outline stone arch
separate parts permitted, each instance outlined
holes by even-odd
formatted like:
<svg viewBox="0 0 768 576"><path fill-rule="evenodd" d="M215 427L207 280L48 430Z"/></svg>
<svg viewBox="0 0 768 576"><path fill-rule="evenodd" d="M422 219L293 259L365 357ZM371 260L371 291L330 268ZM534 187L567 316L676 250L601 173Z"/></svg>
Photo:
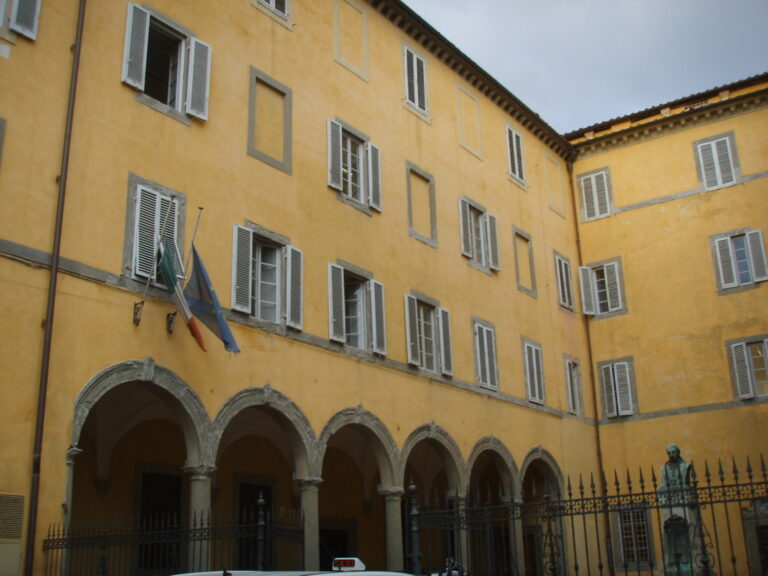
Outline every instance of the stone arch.
<svg viewBox="0 0 768 576"><path fill-rule="evenodd" d="M112 365L103 370L86 384L76 398L72 427L71 446L76 449L87 419L93 408L106 394L122 385L132 383L148 383L159 388L176 401L180 409L174 413L178 414L185 441L187 453L187 465L193 467L212 465L211 441L211 424L204 406L195 392L180 377L170 370L156 364L153 358L148 357L142 360L131 360Z"/></svg>
<svg viewBox="0 0 768 576"><path fill-rule="evenodd" d="M401 454L399 476L406 485L408 480L404 477L409 456L418 443L427 440L431 440L437 443L449 457L450 468L447 472L450 482L455 488L457 492L456 496L462 497L466 494L467 482L467 475L463 457L458 445L446 430L432 422L417 428L411 433L404 444Z"/></svg>
<svg viewBox="0 0 768 576"><path fill-rule="evenodd" d="M502 480L502 484L507 490L504 496L510 500L520 495L519 491L520 475L513 456L506 446L498 439L492 436L487 436L480 439L473 448L467 460L467 471L466 475L468 483L471 481L472 472L480 456L486 453L492 453L494 457L501 465L499 470Z"/></svg>
<svg viewBox="0 0 768 576"><path fill-rule="evenodd" d="M242 390L231 397L222 407L217 415L213 424L212 439L212 453L215 459L221 447L220 443L227 428L236 416L246 409L253 407L263 407L272 409L283 417L292 426L285 430L292 442L292 448L294 459L294 468L297 479L305 479L314 478L310 463L310 456L311 450L315 443L315 436L310 423L304 414L293 401L267 384L263 388L253 387Z"/></svg>
<svg viewBox="0 0 768 576"><path fill-rule="evenodd" d="M400 482L401 476L396 473L400 469L399 454L396 443L386 427L375 415L358 405L354 408L347 408L338 412L328 421L316 443L315 449L313 451L312 468L319 478L321 474L323 462L328 443L332 436L345 426L354 425L363 427L377 439L379 449L376 450L376 457L381 478L382 488L386 490L393 490L403 488Z"/></svg>
<svg viewBox="0 0 768 576"><path fill-rule="evenodd" d="M561 497L564 493L564 478L560 467L554 457L540 445L530 451L523 462L519 477L521 484L517 493L522 493L522 483L531 464L537 461L541 461L547 465L557 481L557 488Z"/></svg>

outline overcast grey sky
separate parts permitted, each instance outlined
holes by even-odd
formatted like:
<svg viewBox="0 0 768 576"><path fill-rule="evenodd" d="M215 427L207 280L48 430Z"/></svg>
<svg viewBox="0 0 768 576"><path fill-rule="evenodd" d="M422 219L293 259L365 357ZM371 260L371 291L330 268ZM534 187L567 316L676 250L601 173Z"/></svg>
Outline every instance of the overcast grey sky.
<svg viewBox="0 0 768 576"><path fill-rule="evenodd" d="M567 132L768 71L768 0L403 0L406 4L558 131Z"/></svg>

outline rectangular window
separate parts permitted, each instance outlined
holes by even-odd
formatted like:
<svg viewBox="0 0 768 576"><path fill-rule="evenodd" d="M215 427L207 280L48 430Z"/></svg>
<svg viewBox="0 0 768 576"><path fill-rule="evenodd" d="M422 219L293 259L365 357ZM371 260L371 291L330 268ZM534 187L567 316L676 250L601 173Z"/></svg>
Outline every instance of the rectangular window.
<svg viewBox="0 0 768 576"><path fill-rule="evenodd" d="M477 381L479 385L495 389L498 389L498 379L496 355L495 333L495 329L492 325L475 319L473 323L476 372Z"/></svg>
<svg viewBox="0 0 768 576"><path fill-rule="evenodd" d="M623 282L621 264L619 260L579 267L581 283L583 314L601 316L625 311L626 307L622 295L623 291L622 286Z"/></svg>
<svg viewBox="0 0 768 576"><path fill-rule="evenodd" d="M279 16L284 19L288 18L289 12L289 0L258 0L259 4L267 8Z"/></svg>
<svg viewBox="0 0 768 576"><path fill-rule="evenodd" d="M635 413L633 383L633 362L630 358L622 360L603 362L598 365L604 401L604 412L606 417L611 418L619 416L631 415Z"/></svg>
<svg viewBox="0 0 768 576"><path fill-rule="evenodd" d="M346 269L341 265L329 264L329 327L330 339L357 349L371 350L377 354L386 355L386 334L383 284L365 276Z"/></svg>
<svg viewBox="0 0 768 576"><path fill-rule="evenodd" d="M521 183L525 184L525 177L523 161L523 144L521 134L508 125L506 129L507 139L508 163L508 173L511 178Z"/></svg>
<svg viewBox="0 0 768 576"><path fill-rule="evenodd" d="M273 323L282 323L299 330L303 328L303 252L289 245L286 240L275 234L243 226L235 226L233 242L234 249L232 287L232 309L245 313L258 320Z"/></svg>
<svg viewBox="0 0 768 576"><path fill-rule="evenodd" d="M753 284L768 280L768 264L761 230L747 230L724 234L719 234L711 238L718 282L718 287L722 290Z"/></svg>
<svg viewBox="0 0 768 576"><path fill-rule="evenodd" d="M500 270L499 250L496 226L496 218L486 212L484 208L468 198L462 197L459 201L460 212L461 246L462 254L470 259L473 264L484 270Z"/></svg>
<svg viewBox="0 0 768 576"><path fill-rule="evenodd" d="M580 414L582 405L580 367L578 361L569 357L565 357L564 366L565 364L565 377L568 402L568 411L573 414Z"/></svg>
<svg viewBox="0 0 768 576"><path fill-rule="evenodd" d="M132 175L129 180L130 201L127 216L127 229L125 257L131 260L125 263L125 268L130 269L132 278L144 282L148 280L158 283L158 258L161 242L170 249L173 263L179 278L184 279L184 271L181 249L183 245L183 227L186 199L184 195L151 182L144 180Z"/></svg>
<svg viewBox="0 0 768 576"><path fill-rule="evenodd" d="M517 285L517 289L536 298L537 294L532 237L518 228L513 228L514 236L515 262Z"/></svg>
<svg viewBox="0 0 768 576"><path fill-rule="evenodd" d="M545 403L543 365L541 345L525 338L523 338L524 365L526 389L528 400L535 403L541 404Z"/></svg>
<svg viewBox="0 0 768 576"><path fill-rule="evenodd" d="M555 252L555 261L558 296L559 305L573 311L574 305L570 264L569 260Z"/></svg>
<svg viewBox="0 0 768 576"><path fill-rule="evenodd" d="M436 304L406 293L405 298L406 330L408 353L408 363L432 371L452 376L453 367L452 362L450 319L449 312Z"/></svg>
<svg viewBox="0 0 768 576"><path fill-rule="evenodd" d="M405 46L404 51L405 87L405 99L408 104L422 114L427 114L428 110L426 81L427 83L426 61L411 49Z"/></svg>
<svg viewBox="0 0 768 576"><path fill-rule="evenodd" d="M581 193L582 215L583 221L589 221L609 216L611 212L612 197L610 180L610 176L608 168L604 168L593 172L579 176L578 179Z"/></svg>
<svg viewBox="0 0 768 576"><path fill-rule="evenodd" d="M743 399L747 399L768 395L768 335L764 335L731 341L727 344L733 382L737 397Z"/></svg>
<svg viewBox="0 0 768 576"><path fill-rule="evenodd" d="M380 150L370 142L366 136L339 121L329 120L328 125L328 185L339 192L342 197L353 201L358 205L381 211Z"/></svg>
<svg viewBox="0 0 768 576"><path fill-rule="evenodd" d="M36 40L38 31L41 5L41 0L0 0L0 37L9 31L14 32L31 40Z"/></svg>
<svg viewBox="0 0 768 576"><path fill-rule="evenodd" d="M248 132L248 154L288 174L292 173L292 93L291 89L251 66L250 73L249 119Z"/></svg>
<svg viewBox="0 0 768 576"><path fill-rule="evenodd" d="M193 36L190 32L151 9L129 2L123 58L122 81L146 96L146 103L161 111L181 113L207 121L210 83L211 47Z"/></svg>
<svg viewBox="0 0 768 576"><path fill-rule="evenodd" d="M700 181L704 189L710 190L737 184L737 165L733 134L729 133L695 142L696 158Z"/></svg>
<svg viewBox="0 0 768 576"><path fill-rule="evenodd" d="M651 557L651 545L649 525L646 511L641 509L627 509L618 512L618 517L622 564L637 567L650 565Z"/></svg>

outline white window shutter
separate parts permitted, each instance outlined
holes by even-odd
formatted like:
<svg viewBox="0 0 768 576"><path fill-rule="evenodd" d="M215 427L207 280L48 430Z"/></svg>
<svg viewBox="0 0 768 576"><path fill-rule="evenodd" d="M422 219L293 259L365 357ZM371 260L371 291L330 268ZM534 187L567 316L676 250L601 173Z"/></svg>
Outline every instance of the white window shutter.
<svg viewBox="0 0 768 576"><path fill-rule="evenodd" d="M595 216L595 207L594 192L593 179L591 176L581 177L580 181L582 194L582 200L585 220L593 219Z"/></svg>
<svg viewBox="0 0 768 576"><path fill-rule="evenodd" d="M489 328L485 328L486 349L488 360L488 367L489 385L494 388L498 388L497 377L496 355L495 340L495 331Z"/></svg>
<svg viewBox="0 0 768 576"><path fill-rule="evenodd" d="M582 303L583 314L592 315L596 314L596 303L594 281L594 276L590 267L579 267Z"/></svg>
<svg viewBox="0 0 768 576"><path fill-rule="evenodd" d="M628 362L619 362L614 365L614 373L618 414L621 415L629 415L633 414L633 408L631 388L630 368Z"/></svg>
<svg viewBox="0 0 768 576"><path fill-rule="evenodd" d="M766 261L766 254L764 246L762 230L756 230L745 233L746 238L746 242L749 247L749 253L753 276L753 281L755 282L768 280L768 264Z"/></svg>
<svg viewBox="0 0 768 576"><path fill-rule="evenodd" d="M700 164L702 172L702 178L706 189L714 188L718 186L718 174L715 156L714 145L711 141L698 146Z"/></svg>
<svg viewBox="0 0 768 576"><path fill-rule="evenodd" d="M233 230L233 249L232 288L231 301L232 309L249 314L251 313L251 298L253 282L252 266L253 252L253 240L251 230L242 226L236 225Z"/></svg>
<svg viewBox="0 0 768 576"><path fill-rule="evenodd" d="M190 38L188 65L186 100L186 113L202 120L207 120L209 103L211 62L211 46L195 38Z"/></svg>
<svg viewBox="0 0 768 576"><path fill-rule="evenodd" d="M752 371L750 370L747 347L746 343L742 342L731 345L731 353L738 397L742 399L753 398L755 394L754 391L754 385L752 379Z"/></svg>
<svg viewBox="0 0 768 576"><path fill-rule="evenodd" d="M292 246L286 246L286 325L298 330L303 330L303 252Z"/></svg>
<svg viewBox="0 0 768 576"><path fill-rule="evenodd" d="M419 350L417 320L417 299L411 295L405 293L404 300L405 307L406 329L407 360L410 365L419 365Z"/></svg>
<svg viewBox="0 0 768 576"><path fill-rule="evenodd" d="M133 257L133 269L134 275L149 278L155 275L158 251L158 193L140 186L137 189Z"/></svg>
<svg viewBox="0 0 768 576"><path fill-rule="evenodd" d="M736 273L730 237L724 237L715 239L715 249L717 260L717 268L720 286L724 288L732 287L737 285Z"/></svg>
<svg viewBox="0 0 768 576"><path fill-rule="evenodd" d="M608 297L608 302L609 310L612 311L621 310L623 307L619 278L619 267L618 263L613 262L604 265Z"/></svg>
<svg viewBox="0 0 768 576"><path fill-rule="evenodd" d="M329 119L328 124L328 185L333 188L340 191L342 190L342 126L337 122Z"/></svg>
<svg viewBox="0 0 768 576"><path fill-rule="evenodd" d="M521 180L525 179L524 171L523 156L523 146L521 134L515 133L514 137L515 137L516 146L515 151L516 155L515 160L517 168L517 177Z"/></svg>
<svg viewBox="0 0 768 576"><path fill-rule="evenodd" d="M525 375L525 379L528 398L530 400L537 400L536 387L535 362L535 348L529 344L524 345L525 354L524 363Z"/></svg>
<svg viewBox="0 0 768 576"><path fill-rule="evenodd" d="M610 211L608 185L606 172L600 172L594 175L594 180L596 200L596 211L595 216L607 216Z"/></svg>
<svg viewBox="0 0 768 576"><path fill-rule="evenodd" d="M369 206L377 211L381 211L381 178L380 155L380 149L368 141L366 144L367 170L367 179L369 200Z"/></svg>
<svg viewBox="0 0 768 576"><path fill-rule="evenodd" d="M328 264L329 291L329 336L331 340L344 343L346 339L345 326L344 278L344 269L336 264Z"/></svg>
<svg viewBox="0 0 768 576"><path fill-rule="evenodd" d="M725 185L735 183L735 177L730 148L730 143L728 138L722 138L714 143L715 149L717 156L717 161L720 178L720 185Z"/></svg>
<svg viewBox="0 0 768 576"><path fill-rule="evenodd" d="M129 3L127 18L121 81L143 92L145 84L147 48L149 32L150 18L149 12L143 8L133 3Z"/></svg>
<svg viewBox="0 0 768 576"><path fill-rule="evenodd" d="M13 2L9 27L15 32L32 40L36 40L37 36L39 21L41 0L16 0ZM5 17L5 13L0 16Z"/></svg>
<svg viewBox="0 0 768 576"><path fill-rule="evenodd" d="M500 270L500 253L498 243L498 239L496 221L496 217L490 214L485 214L486 224L487 222L486 229L488 238L487 238L489 250L489 267L494 270Z"/></svg>
<svg viewBox="0 0 768 576"><path fill-rule="evenodd" d="M161 231L160 236L171 248L174 265L177 273L177 277L182 281L185 277L184 266L180 248L177 241L178 235L178 210L179 208L177 200L158 193L159 203L158 225L157 229Z"/></svg>
<svg viewBox="0 0 768 576"><path fill-rule="evenodd" d="M607 417L615 417L617 412L614 382L613 369L611 365L601 367L601 376L603 387L603 391L605 406L605 412Z"/></svg>
<svg viewBox="0 0 768 576"><path fill-rule="evenodd" d="M471 219L469 206L469 202L464 198L459 198L460 218L461 250L463 255L472 258L472 242L471 238L472 232Z"/></svg>
<svg viewBox="0 0 768 576"><path fill-rule="evenodd" d="M372 337L372 349L374 353L386 355L387 351L386 334L386 318L384 292L384 287L382 283L374 280L369 281L370 289L371 299Z"/></svg>
<svg viewBox="0 0 768 576"><path fill-rule="evenodd" d="M453 376L452 344L451 339L450 316L449 311L443 308L437 308L438 314L437 314L439 325L440 344L441 364L441 371L444 375Z"/></svg>
<svg viewBox="0 0 768 576"><path fill-rule="evenodd" d="M416 103L419 109L423 111L427 111L426 94L426 80L425 61L420 57L414 55L415 63L416 79L415 79L417 86L417 97L418 99Z"/></svg>

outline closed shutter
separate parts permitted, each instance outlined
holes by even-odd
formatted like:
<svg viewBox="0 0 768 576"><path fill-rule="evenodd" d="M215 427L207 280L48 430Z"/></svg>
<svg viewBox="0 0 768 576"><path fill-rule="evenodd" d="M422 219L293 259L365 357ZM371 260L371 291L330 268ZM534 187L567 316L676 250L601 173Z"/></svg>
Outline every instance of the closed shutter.
<svg viewBox="0 0 768 576"><path fill-rule="evenodd" d="M286 246L286 259L287 263L286 270L286 325L298 330L303 330L303 252L295 247Z"/></svg>
<svg viewBox="0 0 768 576"><path fill-rule="evenodd" d="M594 175L595 185L596 205L597 211L595 215L596 217L607 216L609 213L609 198L607 176L606 172L600 172Z"/></svg>
<svg viewBox="0 0 768 576"><path fill-rule="evenodd" d="M489 265L492 270L500 270L500 253L498 243L498 239L496 221L496 217L486 213L485 218L487 223L486 228L488 238L489 254Z"/></svg>
<svg viewBox="0 0 768 576"><path fill-rule="evenodd" d="M340 124L332 120L328 120L328 185L333 188L340 191L342 190L342 129Z"/></svg>
<svg viewBox="0 0 768 576"><path fill-rule="evenodd" d="M608 307L610 311L621 310L623 306L620 287L619 276L619 267L618 263L609 263L604 265L605 274L608 298Z"/></svg>
<svg viewBox="0 0 768 576"><path fill-rule="evenodd" d="M573 308L573 303L570 272L570 265L566 260L556 255L556 270L558 281L558 289L559 301L562 306L569 308Z"/></svg>
<svg viewBox="0 0 768 576"><path fill-rule="evenodd" d="M594 276L590 267L579 267L580 281L581 286L582 308L584 314L593 315L596 313L596 301L594 283Z"/></svg>
<svg viewBox="0 0 768 576"><path fill-rule="evenodd" d="M472 258L472 235L471 216L469 206L469 202L464 198L459 198L460 218L461 249L462 255Z"/></svg>
<svg viewBox="0 0 768 576"><path fill-rule="evenodd" d="M535 355L536 349L529 344L525 344L524 348L525 350L525 377L527 392L529 400L538 400L536 380L536 372L535 368L536 364L536 360Z"/></svg>
<svg viewBox="0 0 768 576"><path fill-rule="evenodd" d="M195 38L191 38L190 42L188 70L186 110L187 114L203 120L208 120L208 114L210 83L211 49L209 45Z"/></svg>
<svg viewBox="0 0 768 576"><path fill-rule="evenodd" d="M158 193L159 203L159 218L158 229L161 230L161 238L171 248L174 265L179 279L183 280L185 276L183 261L177 239L178 235L178 204L177 200Z"/></svg>
<svg viewBox="0 0 768 576"><path fill-rule="evenodd" d="M417 306L417 299L407 293L404 298L406 323L407 362L412 365L418 365L420 356L419 352L418 333Z"/></svg>
<svg viewBox="0 0 768 576"><path fill-rule="evenodd" d="M147 46L149 33L150 15L148 11L133 3L129 3L126 30L121 80L139 90L143 91L145 86L146 66Z"/></svg>
<svg viewBox="0 0 768 576"><path fill-rule="evenodd" d="M242 312L250 314L252 312L251 305L251 300L253 281L252 267L253 253L252 231L242 226L236 225L233 231L233 257L232 280L232 291L231 300L233 309Z"/></svg>
<svg viewBox="0 0 768 576"><path fill-rule="evenodd" d="M708 143L700 144L698 148L699 152L699 157L702 174L702 178L706 189L717 187L719 182L713 143Z"/></svg>
<svg viewBox="0 0 768 576"><path fill-rule="evenodd" d="M723 138L714 143L720 178L720 185L727 185L735 182L735 178L730 147L730 142L728 138Z"/></svg>
<svg viewBox="0 0 768 576"><path fill-rule="evenodd" d="M516 145L515 150L515 158L517 169L517 176L520 180L524 180L525 178L523 163L523 153L522 140L521 135L516 133L515 136L515 141Z"/></svg>
<svg viewBox="0 0 768 576"><path fill-rule="evenodd" d="M366 145L367 168L369 200L369 206L377 211L381 211L381 181L380 158L380 149L369 142Z"/></svg>
<svg viewBox="0 0 768 576"><path fill-rule="evenodd" d="M416 103L418 108L426 112L427 108L426 97L426 80L425 61L421 58L415 55L414 55L416 70L417 102Z"/></svg>
<svg viewBox="0 0 768 576"><path fill-rule="evenodd" d="M11 30L32 40L36 40L38 30L41 2L41 0L15 0L12 6L11 17L9 26ZM4 19L4 14L1 15Z"/></svg>
<svg viewBox="0 0 768 576"><path fill-rule="evenodd" d="M589 176L581 177L580 184L581 182L582 199L584 214L584 220L589 220L595 218L595 206L594 193L593 178Z"/></svg>
<svg viewBox="0 0 768 576"><path fill-rule="evenodd" d="M739 398L744 399L753 398L755 394L752 379L752 374L749 363L747 344L743 342L731 345L731 355L735 378L736 390Z"/></svg>
<svg viewBox="0 0 768 576"><path fill-rule="evenodd" d="M730 237L724 237L715 239L715 249L717 260L717 269L719 277L719 281L721 288L726 288L736 286L737 282L735 266L732 250Z"/></svg>
<svg viewBox="0 0 768 576"><path fill-rule="evenodd" d="M602 366L600 374L603 386L603 390L605 409L605 413L607 417L613 417L617 416L616 400L615 393L615 388L613 370L611 365Z"/></svg>
<svg viewBox="0 0 768 576"><path fill-rule="evenodd" d="M520 134L509 128L507 128L509 159L509 165L510 175L520 180L524 180L522 152L522 140Z"/></svg>
<svg viewBox="0 0 768 576"><path fill-rule="evenodd" d="M371 297L372 336L372 348L374 353L386 355L387 351L386 336L386 315L385 308L384 287L382 283L374 280L369 281Z"/></svg>
<svg viewBox="0 0 768 576"><path fill-rule="evenodd" d="M438 308L438 315L440 342L441 366L441 372L445 375L451 376L453 373L452 348L450 322L450 316L449 311L443 308Z"/></svg>
<svg viewBox="0 0 768 576"><path fill-rule="evenodd" d="M745 233L746 241L749 248L750 261L753 273L753 281L755 282L768 280L768 264L766 261L766 256L763 239L762 230L756 230Z"/></svg>
<svg viewBox="0 0 768 576"><path fill-rule="evenodd" d="M404 53L406 77L406 98L410 103L416 104L415 70L414 61L415 56L410 50L406 48Z"/></svg>
<svg viewBox="0 0 768 576"><path fill-rule="evenodd" d="M633 414L633 408L631 388L630 365L626 362L619 362L614 365L614 373L618 414L621 415L629 415Z"/></svg>
<svg viewBox="0 0 768 576"><path fill-rule="evenodd" d="M344 343L346 339L345 328L344 289L344 268L334 264L329 264L328 270L329 272L329 336L331 340Z"/></svg>
<svg viewBox="0 0 768 576"><path fill-rule="evenodd" d="M496 360L495 339L495 331L489 328L485 328L484 332L485 332L486 349L488 360L488 369L489 385L494 388L498 387L497 378Z"/></svg>
<svg viewBox="0 0 768 576"><path fill-rule="evenodd" d="M158 249L157 239L158 225L158 193L140 186L137 188L133 256L133 269L134 275L146 278L151 278L155 276Z"/></svg>

